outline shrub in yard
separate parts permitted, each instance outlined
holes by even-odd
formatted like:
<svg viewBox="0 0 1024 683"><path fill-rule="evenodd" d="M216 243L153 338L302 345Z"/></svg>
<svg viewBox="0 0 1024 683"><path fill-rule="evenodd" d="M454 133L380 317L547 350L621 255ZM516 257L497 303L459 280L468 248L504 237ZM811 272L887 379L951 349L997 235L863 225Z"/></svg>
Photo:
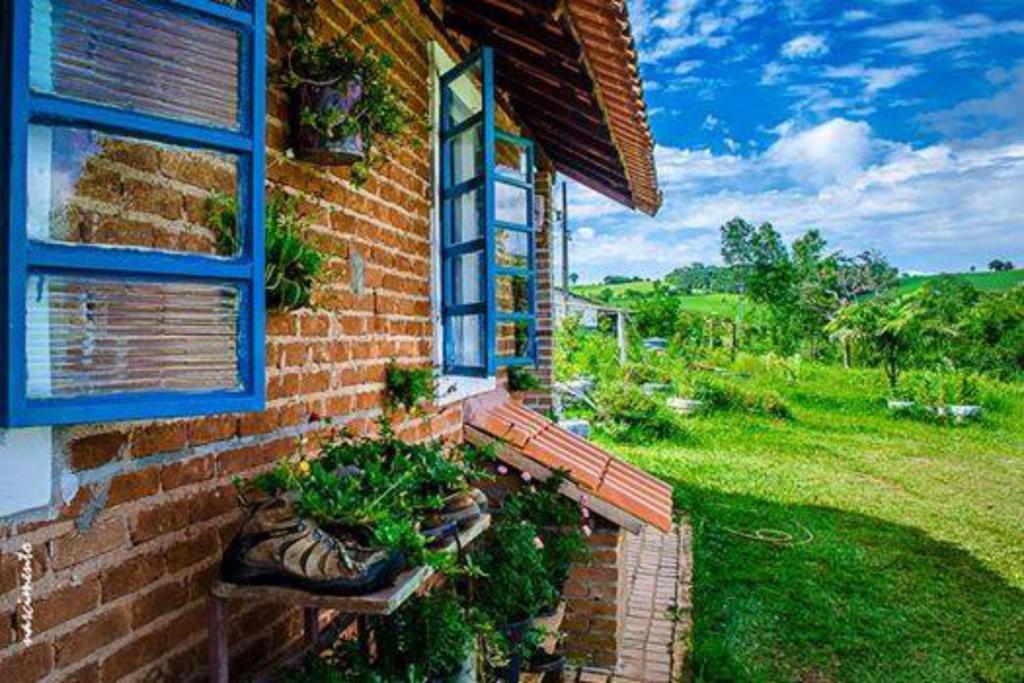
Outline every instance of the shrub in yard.
<svg viewBox="0 0 1024 683"><path fill-rule="evenodd" d="M613 381L600 384L594 397L598 410L598 418L601 428L614 438L625 441L636 442L655 440L674 440L687 437L688 433L679 416L656 397L647 394L637 385L619 381Z"/></svg>
<svg viewBox="0 0 1024 683"><path fill-rule="evenodd" d="M436 390L436 382L432 368L403 367L393 360L386 365L386 384L388 403L392 408L401 407L408 411L413 411L433 398Z"/></svg>
<svg viewBox="0 0 1024 683"><path fill-rule="evenodd" d="M693 382L693 397L703 402L707 410L733 410L782 419L792 418L792 412L780 394L773 390L756 390L745 388L735 383L714 376L699 376Z"/></svg>

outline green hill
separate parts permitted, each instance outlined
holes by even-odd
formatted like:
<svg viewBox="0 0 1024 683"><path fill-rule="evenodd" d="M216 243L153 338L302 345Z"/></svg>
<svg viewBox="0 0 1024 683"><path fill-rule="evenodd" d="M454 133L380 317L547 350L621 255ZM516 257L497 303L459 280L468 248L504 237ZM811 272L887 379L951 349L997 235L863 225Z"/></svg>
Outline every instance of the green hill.
<svg viewBox="0 0 1024 683"><path fill-rule="evenodd" d="M1024 283L1024 269L996 272L952 273L955 277L967 281L980 290L993 291L1007 290ZM897 294L907 294L920 288L929 281L942 275L919 275L917 276L908 276L901 279L897 290Z"/></svg>

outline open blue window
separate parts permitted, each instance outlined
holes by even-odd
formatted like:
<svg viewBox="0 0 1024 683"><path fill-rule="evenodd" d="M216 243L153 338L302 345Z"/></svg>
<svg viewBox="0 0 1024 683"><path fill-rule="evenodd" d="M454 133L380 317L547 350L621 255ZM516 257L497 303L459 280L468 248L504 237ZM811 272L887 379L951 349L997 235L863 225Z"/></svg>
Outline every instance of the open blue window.
<svg viewBox="0 0 1024 683"><path fill-rule="evenodd" d="M257 410L264 404L263 184L264 180L265 0L13 0L3 3L2 126L2 261L5 277L0 278L2 388L0 424L7 426L47 425ZM238 204L237 225L216 227L208 211L219 200Z"/></svg>
<svg viewBox="0 0 1024 683"><path fill-rule="evenodd" d="M444 373L490 377L500 365L534 365L536 356L536 242L534 218L534 147L531 141L496 128L495 118L493 51L485 47L441 77L442 314L444 323Z"/></svg>

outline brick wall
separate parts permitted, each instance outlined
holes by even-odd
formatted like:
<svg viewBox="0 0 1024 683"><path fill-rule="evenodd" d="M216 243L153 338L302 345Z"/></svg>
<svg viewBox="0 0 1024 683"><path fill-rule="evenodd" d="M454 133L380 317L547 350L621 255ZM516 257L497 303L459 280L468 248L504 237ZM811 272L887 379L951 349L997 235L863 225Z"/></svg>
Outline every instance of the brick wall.
<svg viewBox="0 0 1024 683"><path fill-rule="evenodd" d="M590 549L590 562L573 566L565 589L566 615L562 628L566 635L565 652L569 659L592 667L611 668L615 666L620 642L625 606L625 591L628 583L626 574L628 567L623 560L627 531L600 518L594 518L595 526L588 542Z"/></svg>
<svg viewBox="0 0 1024 683"><path fill-rule="evenodd" d="M91 425L57 430L57 463L71 500L50 510L48 519L22 518L0 522L0 681L191 681L205 676L205 597L216 574L221 553L241 521L231 478L251 475L303 446L300 442L345 424L362 433L370 432L382 406L384 368L389 359L426 366L431 360L430 247L431 160L429 146L403 150L358 191L346 182L348 170L307 165L287 157L287 102L284 92L274 86L268 95L267 178L272 186L298 196L311 222L307 237L330 256L327 275L315 292L313 309L267 318L268 408L260 413L158 422ZM371 27L366 37L396 56L396 76L414 113L425 118L430 99L427 42L437 34L409 0L396 20ZM301 630L301 614L269 604L230 605L234 673L257 669L293 646ZM20 643L15 621L17 566L13 552L25 542L33 547L36 642L29 648ZM461 438L461 406L455 405L403 423L399 432L405 438ZM344 31L368 11L361 0L321 0L319 8L332 33ZM206 246L210 241L184 213L181 223ZM281 49L271 38L270 59L276 63Z"/></svg>
<svg viewBox="0 0 1024 683"><path fill-rule="evenodd" d="M536 182L537 200L543 203L545 209L543 221L538 230L536 243L537 253L537 332L538 360L536 372L543 389L525 394L522 398L525 405L540 412L549 412L554 406L552 387L554 380L553 349L554 336L553 317L553 289L551 248L553 243L554 215L553 194L555 174L551 165L542 159Z"/></svg>

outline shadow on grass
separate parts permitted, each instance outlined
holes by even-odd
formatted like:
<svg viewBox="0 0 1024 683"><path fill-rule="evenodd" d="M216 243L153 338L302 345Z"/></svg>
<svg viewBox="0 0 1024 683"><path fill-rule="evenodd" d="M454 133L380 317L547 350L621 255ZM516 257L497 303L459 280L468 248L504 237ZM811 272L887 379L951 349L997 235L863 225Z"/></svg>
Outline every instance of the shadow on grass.
<svg viewBox="0 0 1024 683"><path fill-rule="evenodd" d="M936 683L947 681L1024 681L1024 593L956 546L934 540L918 529L888 523L863 515L808 505L789 505L695 487L676 480L676 505L690 515L694 528L695 563L693 671L697 681L906 681ZM795 542L776 544L747 538L761 530L787 533Z"/></svg>

